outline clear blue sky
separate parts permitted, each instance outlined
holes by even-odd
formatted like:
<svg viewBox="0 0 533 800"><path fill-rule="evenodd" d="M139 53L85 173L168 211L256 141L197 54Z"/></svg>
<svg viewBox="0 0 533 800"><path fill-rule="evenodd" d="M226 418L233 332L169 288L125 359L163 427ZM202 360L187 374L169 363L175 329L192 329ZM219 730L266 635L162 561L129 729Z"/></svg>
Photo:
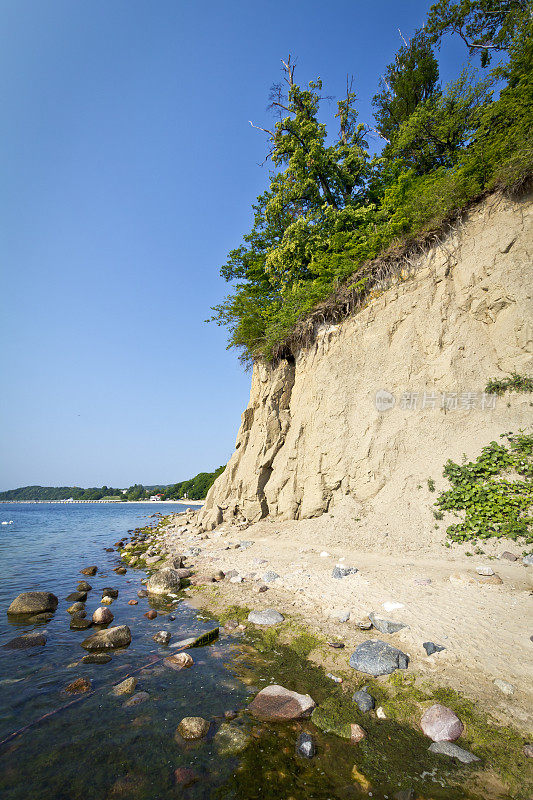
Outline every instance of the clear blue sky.
<svg viewBox="0 0 533 800"><path fill-rule="evenodd" d="M235 353L225 349L225 330L203 322L228 290L218 271L230 249L238 245L251 222L250 205L266 185L265 140L247 123L266 124L268 87L279 78L280 59L290 52L298 58L297 78L303 83L320 74L328 94L341 95L347 71L355 76L362 121L371 121L371 100L381 73L400 45L398 27L407 38L423 21L430 2L386 0L331 0L184 2L177 0L0 0L1 166L0 226L2 352L0 490L23 485L125 485L175 482L228 461L249 391L250 375L243 372ZM441 54L442 74L448 80L467 56L460 43L451 42Z"/></svg>

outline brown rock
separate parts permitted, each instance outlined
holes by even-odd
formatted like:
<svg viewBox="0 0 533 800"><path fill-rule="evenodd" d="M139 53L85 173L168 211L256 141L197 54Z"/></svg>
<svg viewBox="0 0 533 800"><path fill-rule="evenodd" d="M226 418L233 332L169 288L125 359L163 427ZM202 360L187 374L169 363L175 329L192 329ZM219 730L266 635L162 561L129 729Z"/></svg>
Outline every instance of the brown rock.
<svg viewBox="0 0 533 800"><path fill-rule="evenodd" d="M192 769L184 767L179 767L174 772L174 781L176 784L185 788L193 784L199 780L198 775Z"/></svg>
<svg viewBox="0 0 533 800"><path fill-rule="evenodd" d="M152 620L156 618L157 616L157 611L154 609L150 609L149 611L144 614L144 615L147 619Z"/></svg>
<svg viewBox="0 0 533 800"><path fill-rule="evenodd" d="M98 569L98 567L93 565L80 570L80 574L86 575L89 576L93 576L97 573Z"/></svg>
<svg viewBox="0 0 533 800"><path fill-rule="evenodd" d="M350 739L351 743L355 744L359 742L366 737L366 731L359 725L355 723L350 725Z"/></svg>
<svg viewBox="0 0 533 800"><path fill-rule="evenodd" d="M120 566L112 570L117 574L122 575L126 574L127 571L125 567Z"/></svg>
<svg viewBox="0 0 533 800"><path fill-rule="evenodd" d="M316 705L310 696L291 691L279 685L269 685L259 692L249 706L249 710L256 718L273 721L279 720L296 719L309 716Z"/></svg>
<svg viewBox="0 0 533 800"><path fill-rule="evenodd" d="M80 694L85 693L91 691L91 680L81 677L66 686L65 689L66 692L72 694Z"/></svg>
<svg viewBox="0 0 533 800"><path fill-rule="evenodd" d="M200 739L206 736L209 730L210 724L208 721L200 717L184 717L178 726L177 733L186 740L193 740Z"/></svg>
<svg viewBox="0 0 533 800"><path fill-rule="evenodd" d="M191 656L187 653L178 653L178 654L165 658L163 663L168 667L178 671L189 668L193 666L194 662Z"/></svg>
<svg viewBox="0 0 533 800"><path fill-rule="evenodd" d="M514 562L514 561L518 560L518 557L514 554L508 551L504 551L501 555L500 557L507 560Z"/></svg>
<svg viewBox="0 0 533 800"><path fill-rule="evenodd" d="M136 605L138 604L138 600L133 599L129 601L128 600L128 605Z"/></svg>
<svg viewBox="0 0 533 800"><path fill-rule="evenodd" d="M115 696L119 696L123 695L130 694L134 691L137 684L137 678L133 677L130 677L125 679L121 682L113 687L112 692Z"/></svg>
<svg viewBox="0 0 533 800"><path fill-rule="evenodd" d="M482 584L495 585L499 585L503 584L503 581L499 575L494 574L489 576L479 576L477 580Z"/></svg>

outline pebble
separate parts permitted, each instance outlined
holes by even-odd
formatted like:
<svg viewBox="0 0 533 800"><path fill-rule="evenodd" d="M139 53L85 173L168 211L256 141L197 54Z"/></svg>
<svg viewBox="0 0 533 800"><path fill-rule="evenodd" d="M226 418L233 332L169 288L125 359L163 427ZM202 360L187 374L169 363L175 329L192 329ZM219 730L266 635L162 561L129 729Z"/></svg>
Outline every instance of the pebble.
<svg viewBox="0 0 533 800"><path fill-rule="evenodd" d="M423 646L425 650L427 655L429 656L437 652L440 652L446 649L444 646L433 643L433 642L428 641L423 643Z"/></svg>
<svg viewBox="0 0 533 800"><path fill-rule="evenodd" d="M322 551L319 556L323 558L330 557L330 553L326 551Z"/></svg>
<svg viewBox="0 0 533 800"><path fill-rule="evenodd" d="M261 585L256 588L256 592L258 593L262 593L268 591L268 587L265 585Z"/></svg>
<svg viewBox="0 0 533 800"><path fill-rule="evenodd" d="M397 621L389 620L379 617L374 612L370 612L369 618L375 628L383 634L387 634L390 635L397 632L402 629L408 627L406 624Z"/></svg>
<svg viewBox="0 0 533 800"><path fill-rule="evenodd" d="M86 575L89 576L93 576L97 573L98 569L98 567L94 565L93 565L80 570L80 574Z"/></svg>
<svg viewBox="0 0 533 800"><path fill-rule="evenodd" d="M477 574L484 576L490 576L494 575L494 570L489 566L477 566L476 569Z"/></svg>
<svg viewBox="0 0 533 800"><path fill-rule="evenodd" d="M192 769L185 767L178 767L174 772L174 780L176 784L185 788L189 787L199 780L198 775Z"/></svg>
<svg viewBox="0 0 533 800"><path fill-rule="evenodd" d="M346 623L350 618L350 611L342 611L337 614L336 619L337 619L339 623Z"/></svg>
<svg viewBox="0 0 533 800"><path fill-rule="evenodd" d="M316 754L317 750L315 741L309 733L303 732L299 735L296 745L296 755L309 759L313 758Z"/></svg>
<svg viewBox="0 0 533 800"><path fill-rule="evenodd" d="M171 668L176 671L189 668L193 666L194 662L191 656L187 653L178 653L178 654L165 658L163 662L166 666Z"/></svg>
<svg viewBox="0 0 533 800"><path fill-rule="evenodd" d="M405 607L402 603L391 601L387 601L382 604L382 608L389 613L395 610L401 609Z"/></svg>
<svg viewBox="0 0 533 800"><path fill-rule="evenodd" d="M138 600L133 599L129 601L128 600L128 605L136 605L138 604Z"/></svg>
<svg viewBox="0 0 533 800"><path fill-rule="evenodd" d="M366 732L361 726L356 723L352 723L350 726L350 742L354 744L359 742L366 737Z"/></svg>
<svg viewBox="0 0 533 800"><path fill-rule="evenodd" d="M508 560L512 562L518 560L518 557L514 554L508 551L503 551L505 552L501 553L500 558L502 558Z"/></svg>
<svg viewBox="0 0 533 800"><path fill-rule="evenodd" d="M373 697L364 688L355 692L352 697L353 702L355 702L358 707L360 711L365 712L372 710L375 706L375 701Z"/></svg>
<svg viewBox="0 0 533 800"><path fill-rule="evenodd" d="M274 581L280 578L280 577L276 572L272 571L268 571L263 575L262 579L265 583L269 583Z"/></svg>
<svg viewBox="0 0 533 800"><path fill-rule="evenodd" d="M200 717L184 717L178 726L177 731L185 740L194 740L203 738L207 735L210 725L208 721Z"/></svg>
<svg viewBox="0 0 533 800"><path fill-rule="evenodd" d="M431 579L429 578L418 578L413 582L417 585L423 586L424 585L428 585L432 583Z"/></svg>
<svg viewBox="0 0 533 800"><path fill-rule="evenodd" d="M356 623L357 627L362 630L369 630L373 628L373 625L370 619L367 618L360 621Z"/></svg>
<svg viewBox="0 0 533 800"><path fill-rule="evenodd" d="M243 581L243 577L239 575L235 576L230 578L230 582L235 584L244 582Z"/></svg>
<svg viewBox="0 0 533 800"><path fill-rule="evenodd" d="M533 565L533 553L530 553L523 557L522 562L526 565Z"/></svg>
<svg viewBox="0 0 533 800"><path fill-rule="evenodd" d="M448 741L438 741L431 744L428 751L442 755L446 755L456 759L463 763L470 763L481 760L478 757L455 744Z"/></svg>
<svg viewBox="0 0 533 800"><path fill-rule="evenodd" d="M150 620L154 620L157 616L157 612L155 609L151 609L143 615L145 617Z"/></svg>
<svg viewBox="0 0 533 800"><path fill-rule="evenodd" d="M379 719L386 719L387 717L383 708L381 706L376 709L376 717Z"/></svg>
<svg viewBox="0 0 533 800"><path fill-rule="evenodd" d="M326 643L331 647L337 649L343 649L345 646L345 644L341 642L337 642L329 641Z"/></svg>
<svg viewBox="0 0 533 800"><path fill-rule="evenodd" d="M515 690L514 685L506 681L499 679L494 679L493 683L504 695L510 696L514 694Z"/></svg>
<svg viewBox="0 0 533 800"><path fill-rule="evenodd" d="M332 673L327 673L326 676L335 682L339 684L343 682L343 680L341 677L337 676Z"/></svg>
<svg viewBox="0 0 533 800"><path fill-rule="evenodd" d="M152 637L155 642L162 645L167 645L171 639L171 635L169 632L161 630Z"/></svg>
<svg viewBox="0 0 533 800"><path fill-rule="evenodd" d="M354 574L358 572L357 568L352 567L348 567L341 565L337 565L332 569L331 577L335 579L341 579L347 576L347 575Z"/></svg>

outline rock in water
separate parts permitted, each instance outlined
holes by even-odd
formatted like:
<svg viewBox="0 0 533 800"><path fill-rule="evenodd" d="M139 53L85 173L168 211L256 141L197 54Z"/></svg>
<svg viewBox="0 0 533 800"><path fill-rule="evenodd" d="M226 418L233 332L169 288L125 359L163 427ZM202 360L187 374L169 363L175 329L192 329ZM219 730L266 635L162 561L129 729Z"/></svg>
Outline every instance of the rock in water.
<svg viewBox="0 0 533 800"><path fill-rule="evenodd" d="M375 699L364 689L362 689L357 691L353 694L352 699L357 705L360 711L365 712L372 710L375 706Z"/></svg>
<svg viewBox="0 0 533 800"><path fill-rule="evenodd" d="M296 754L304 758L311 759L316 755L316 745L312 736L306 732L302 732L299 736L296 745Z"/></svg>
<svg viewBox="0 0 533 800"><path fill-rule="evenodd" d="M137 596L140 598L145 598L149 595L148 594L147 590L143 589L142 589L137 592Z"/></svg>
<svg viewBox="0 0 533 800"><path fill-rule="evenodd" d="M176 731L184 738L182 739L191 740L200 739L206 736L209 730L210 724L208 721L200 717L187 717L182 719Z"/></svg>
<svg viewBox="0 0 533 800"><path fill-rule="evenodd" d="M94 612L92 616L92 622L99 625L108 624L113 621L114 617L112 613L108 608L104 607L98 607Z"/></svg>
<svg viewBox="0 0 533 800"><path fill-rule="evenodd" d="M368 615L374 627L380 632L384 634L392 634L408 626L403 623L382 618L378 616L373 612Z"/></svg>
<svg viewBox="0 0 533 800"><path fill-rule="evenodd" d="M176 671L189 668L193 666L194 662L191 656L187 653L179 653L164 659L163 663L167 666Z"/></svg>
<svg viewBox="0 0 533 800"><path fill-rule="evenodd" d="M284 621L284 618L277 610L270 608L258 611L251 611L248 616L248 621L258 625L267 626L271 626L280 623Z"/></svg>
<svg viewBox="0 0 533 800"><path fill-rule="evenodd" d="M224 756L230 756L235 755L243 751L248 745L250 741L250 735L240 726L225 722L221 724L219 729L212 740L217 746L219 755Z"/></svg>
<svg viewBox="0 0 533 800"><path fill-rule="evenodd" d="M397 669L407 669L409 661L408 656L401 650L380 640L367 640L356 647L349 660L350 666L359 671L375 676L392 673Z"/></svg>
<svg viewBox="0 0 533 800"><path fill-rule="evenodd" d="M176 785L181 787L186 788L192 785L199 780L198 775L192 769L184 767L178 767L174 772L174 780Z"/></svg>
<svg viewBox="0 0 533 800"><path fill-rule="evenodd" d="M124 703L123 707L130 707L135 706L149 699L149 695L146 691L141 691L134 694Z"/></svg>
<svg viewBox="0 0 533 800"><path fill-rule="evenodd" d="M111 655L104 653L93 653L82 656L81 663L101 664L105 664L111 661L112 659Z"/></svg>
<svg viewBox="0 0 533 800"><path fill-rule="evenodd" d="M171 638L171 634L166 631L159 631L152 637L155 642L162 645L167 645Z"/></svg>
<svg viewBox="0 0 533 800"><path fill-rule="evenodd" d="M310 696L291 691L279 685L270 685L261 690L247 708L257 718L268 721L295 719L310 716L316 704Z"/></svg>
<svg viewBox="0 0 533 800"><path fill-rule="evenodd" d="M437 742L433 742L428 749L433 753L444 755L454 758L465 764L481 760L478 757L455 744L448 741L439 741Z"/></svg>
<svg viewBox="0 0 533 800"><path fill-rule="evenodd" d="M424 734L436 742L444 741L453 742L462 734L464 727L461 721L453 711L444 705L437 703L426 710L422 716L420 724Z"/></svg>
<svg viewBox="0 0 533 800"><path fill-rule="evenodd" d="M170 592L175 592L180 590L181 586L181 579L176 569L168 568L163 568L154 573L149 579L146 585L149 593L158 594L166 594Z"/></svg>
<svg viewBox="0 0 533 800"><path fill-rule="evenodd" d="M123 695L130 694L135 690L137 683L137 679L134 677L129 677L113 687L112 692L115 696L119 696Z"/></svg>
<svg viewBox="0 0 533 800"><path fill-rule="evenodd" d="M121 626L116 626L94 633L82 642L81 646L90 651L95 651L119 648L128 646L131 642L131 631L126 624Z"/></svg>
<svg viewBox="0 0 533 800"><path fill-rule="evenodd" d="M87 591L76 591L70 593L65 599L70 602L77 601L85 602L87 598Z"/></svg>
<svg viewBox="0 0 533 800"><path fill-rule="evenodd" d="M34 633L29 633L15 638L3 645L4 648L9 649L25 649L37 646L42 646L46 644L46 636L36 632Z"/></svg>
<svg viewBox="0 0 533 800"><path fill-rule="evenodd" d="M114 599L118 598L119 592L117 589L106 587L102 589L102 596L108 596Z"/></svg>
<svg viewBox="0 0 533 800"><path fill-rule="evenodd" d="M89 692L91 689L91 681L86 678L78 678L78 679L69 684L65 688L65 692L72 694L79 694Z"/></svg>
<svg viewBox="0 0 533 800"><path fill-rule="evenodd" d="M30 591L19 594L12 602L7 610L7 614L15 616L17 615L36 614L46 612L54 612L58 605L58 598L53 594L49 592L38 592Z"/></svg>
<svg viewBox="0 0 533 800"><path fill-rule="evenodd" d="M77 601L70 606L66 611L70 614L76 614L81 617L85 615L85 606L83 602Z"/></svg>
<svg viewBox="0 0 533 800"><path fill-rule="evenodd" d="M93 565L80 570L80 574L83 574L89 576L93 576L97 573L98 567L94 565Z"/></svg>
<svg viewBox="0 0 533 800"><path fill-rule="evenodd" d="M83 617L80 613L76 613L71 616L70 625L70 630L85 630L91 626L91 621L84 618L85 616L85 612L83 612Z"/></svg>
<svg viewBox="0 0 533 800"><path fill-rule="evenodd" d="M154 620L157 616L157 612L155 609L151 609L143 615L145 617L150 620Z"/></svg>
<svg viewBox="0 0 533 800"><path fill-rule="evenodd" d="M82 592L86 592L91 591L92 587L88 582L84 581L80 581L78 584L78 591Z"/></svg>

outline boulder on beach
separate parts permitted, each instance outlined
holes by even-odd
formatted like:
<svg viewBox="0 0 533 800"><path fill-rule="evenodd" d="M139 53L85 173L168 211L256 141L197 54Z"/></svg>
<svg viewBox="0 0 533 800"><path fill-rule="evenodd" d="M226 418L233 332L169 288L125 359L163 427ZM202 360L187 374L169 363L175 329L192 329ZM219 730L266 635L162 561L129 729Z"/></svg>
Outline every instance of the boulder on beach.
<svg viewBox="0 0 533 800"><path fill-rule="evenodd" d="M368 616L374 627L383 634L390 635L408 626L406 624L396 621L384 619L373 612L370 612Z"/></svg>
<svg viewBox="0 0 533 800"><path fill-rule="evenodd" d="M271 626L283 622L285 618L279 612L271 608L257 611L251 611L248 616L248 621L261 626Z"/></svg>
<svg viewBox="0 0 533 800"><path fill-rule="evenodd" d="M83 641L80 645L85 649L91 651L95 651L119 648L128 646L131 642L131 631L127 625L120 625L96 632Z"/></svg>
<svg viewBox="0 0 533 800"><path fill-rule="evenodd" d="M155 572L149 579L146 585L146 587L149 593L158 594L166 594L170 592L175 592L180 590L181 586L181 579L177 570L172 568L164 568Z"/></svg>
<svg viewBox="0 0 533 800"><path fill-rule="evenodd" d="M46 636L40 633L34 632L16 637L3 645L4 648L9 649L25 649L37 646L44 646L46 643Z"/></svg>
<svg viewBox="0 0 533 800"><path fill-rule="evenodd" d="M375 676L392 673L397 669L406 669L409 662L409 658L404 652L393 646L381 640L367 640L357 646L355 650L350 657L349 662L350 666L359 671Z"/></svg>
<svg viewBox="0 0 533 800"><path fill-rule="evenodd" d="M464 729L463 724L453 710L439 703L433 705L424 712L420 724L424 734L436 742L446 741L451 742L455 741L462 733Z"/></svg>
<svg viewBox="0 0 533 800"><path fill-rule="evenodd" d="M259 692L247 708L257 718L268 721L286 720L297 719L310 716L316 704L309 695L303 695L275 684L266 687Z"/></svg>
<svg viewBox="0 0 533 800"><path fill-rule="evenodd" d="M37 591L29 591L19 594L12 602L7 611L8 615L15 615L37 614L45 612L54 612L58 605L58 598L53 594L49 592Z"/></svg>

